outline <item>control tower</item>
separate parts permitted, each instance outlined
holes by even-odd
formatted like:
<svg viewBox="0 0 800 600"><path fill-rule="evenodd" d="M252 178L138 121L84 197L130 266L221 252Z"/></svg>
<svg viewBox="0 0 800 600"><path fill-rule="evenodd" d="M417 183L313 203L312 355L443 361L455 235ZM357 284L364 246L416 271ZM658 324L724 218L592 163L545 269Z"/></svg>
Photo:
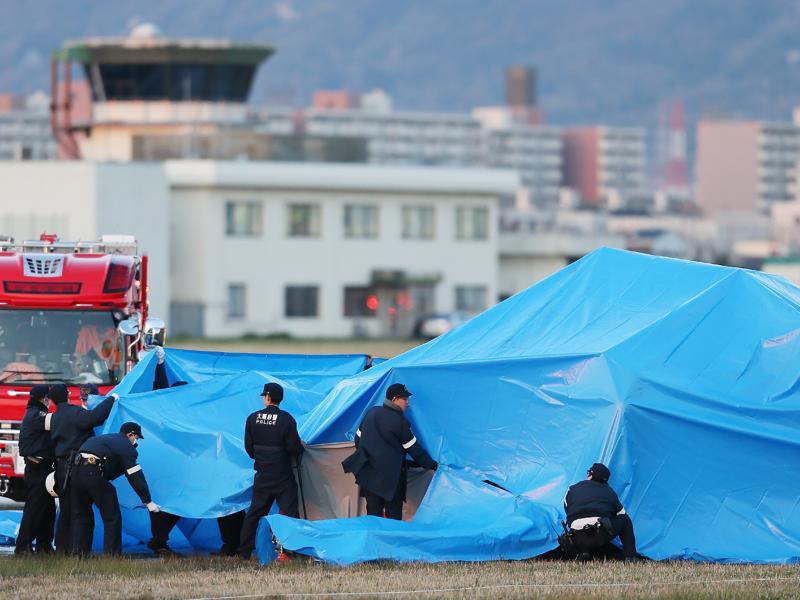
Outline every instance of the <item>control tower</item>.
<svg viewBox="0 0 800 600"><path fill-rule="evenodd" d="M236 44L226 40L208 39L166 39L152 24L139 24L126 38L90 38L69 42L53 53L51 69L51 122L61 158L99 160L135 160L145 146L155 140L179 139L191 149L192 140L213 137L219 132L242 124L246 117L246 106L257 67L275 52L271 46L252 44ZM72 71L75 64L81 67L86 85L90 88L91 106L77 111L73 97ZM64 80L59 81L59 70Z"/></svg>

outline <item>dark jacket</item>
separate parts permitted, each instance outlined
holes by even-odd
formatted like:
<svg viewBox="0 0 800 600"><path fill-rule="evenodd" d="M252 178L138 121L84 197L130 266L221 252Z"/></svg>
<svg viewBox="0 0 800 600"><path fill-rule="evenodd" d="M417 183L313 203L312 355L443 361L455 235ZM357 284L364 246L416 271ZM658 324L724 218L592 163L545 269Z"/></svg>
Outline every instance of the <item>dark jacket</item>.
<svg viewBox="0 0 800 600"><path fill-rule="evenodd" d="M103 473L106 480L113 480L124 474L136 493L145 504L151 501L150 491L141 467L137 462L139 453L124 433L112 433L89 438L80 447L80 452L94 455L104 460Z"/></svg>
<svg viewBox="0 0 800 600"><path fill-rule="evenodd" d="M364 465L354 470L356 481L365 490L388 500L393 498L402 477L405 457L407 453L424 469L437 469L437 464L417 441L403 412L393 403L387 400L382 406L374 407L367 412L356 435L355 441L358 453L363 453L365 460Z"/></svg>
<svg viewBox="0 0 800 600"><path fill-rule="evenodd" d="M67 403L58 404L56 412L52 414L50 421L50 434L55 446L56 457L67 457L71 451L79 449L84 442L93 435L93 429L103 423L108 416L113 406L114 398L110 396L90 410Z"/></svg>
<svg viewBox="0 0 800 600"><path fill-rule="evenodd" d="M294 478L292 470L292 457L297 458L303 453L304 449L297 431L296 421L288 412L281 410L276 406L270 405L249 415L246 422L244 438L245 449L248 455L255 460L254 469L276 484Z"/></svg>
<svg viewBox="0 0 800 600"><path fill-rule="evenodd" d="M48 414L47 408L40 402L36 400L31 400L28 405L20 427L19 452L21 456L41 459L43 463L52 463L55 457L54 450L54 445L51 439L50 432L45 430L45 420Z"/></svg>
<svg viewBox="0 0 800 600"><path fill-rule="evenodd" d="M624 510L616 493L608 484L588 479L579 482L570 487L566 495L564 502L568 523L580 518L591 517L611 517Z"/></svg>

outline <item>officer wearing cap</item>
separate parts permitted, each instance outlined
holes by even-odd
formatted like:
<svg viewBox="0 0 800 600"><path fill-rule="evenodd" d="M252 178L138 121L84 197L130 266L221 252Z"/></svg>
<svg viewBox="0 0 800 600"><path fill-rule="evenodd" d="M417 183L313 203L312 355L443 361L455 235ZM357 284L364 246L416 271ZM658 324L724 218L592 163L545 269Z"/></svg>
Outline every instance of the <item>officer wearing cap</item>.
<svg viewBox="0 0 800 600"><path fill-rule="evenodd" d="M352 471L366 501L367 514L401 520L406 488L406 454L410 454L417 464L426 469L436 470L438 465L416 439L404 414L408 407L411 394L403 384L398 383L388 386L384 403L369 410L356 433L355 441L357 448L356 454L364 458L356 462Z"/></svg>
<svg viewBox="0 0 800 600"><path fill-rule="evenodd" d="M49 388L48 396L56 405L56 412L48 414L44 422L44 429L48 431L54 444L56 460L56 489L59 496L59 516L55 534L56 551L66 554L71 552L73 544L71 540L71 518L72 512L71 497L68 490L70 484L69 480L72 469L71 460L83 443L93 435L94 428L105 422L118 396L114 393L90 410L69 403L68 389L65 384L55 384Z"/></svg>
<svg viewBox="0 0 800 600"><path fill-rule="evenodd" d="M79 388L80 398L81 404L83 408L88 408L88 397L91 395L99 395L99 389L97 385L93 383L82 383Z"/></svg>
<svg viewBox="0 0 800 600"><path fill-rule="evenodd" d="M297 485L292 468L292 459L297 461L304 450L294 419L288 412L278 409L283 397L283 387L276 383L266 383L261 394L265 407L248 416L245 427L244 442L245 450L254 461L255 471L252 500L243 522L238 552L239 558L248 559L254 547L258 521L267 514L276 499L282 514L295 518L299 517Z"/></svg>
<svg viewBox="0 0 800 600"><path fill-rule="evenodd" d="M115 487L110 482L123 474L149 511L158 512L159 508L151 499L149 488L138 460L137 441L144 438L139 423L127 422L121 426L119 433L107 434L90 438L81 445L76 461L71 492L74 551L80 557L89 553L93 534L93 524L90 518L93 504L97 506L103 520L104 534L103 553L119 555L122 549L122 521L120 508Z"/></svg>
<svg viewBox="0 0 800 600"><path fill-rule="evenodd" d="M27 408L20 427L19 452L25 461L24 478L27 494L15 547L15 554L27 554L32 552L33 544L35 539L37 554L52 554L53 529L55 518L55 501L46 488L46 478L53 469L55 457L53 445L49 432L44 430L44 422L51 402L47 397L48 387L44 385L36 385L31 388Z"/></svg>
<svg viewBox="0 0 800 600"><path fill-rule="evenodd" d="M636 542L632 523L614 490L607 484L611 474L609 469L602 463L594 463L587 472L587 479L573 485L569 489L564 500L567 522L571 530L573 543L579 552L592 554L606 547L611 540L619 536L626 561L637 561Z"/></svg>

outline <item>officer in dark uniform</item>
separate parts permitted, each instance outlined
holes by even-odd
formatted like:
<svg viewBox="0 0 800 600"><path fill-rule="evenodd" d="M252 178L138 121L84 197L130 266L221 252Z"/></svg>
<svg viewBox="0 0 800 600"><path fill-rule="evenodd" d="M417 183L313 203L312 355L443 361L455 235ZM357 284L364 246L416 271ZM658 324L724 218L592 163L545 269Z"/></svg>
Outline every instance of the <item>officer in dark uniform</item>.
<svg viewBox="0 0 800 600"><path fill-rule="evenodd" d="M248 559L255 545L255 538L259 519L268 513L276 499L281 513L295 518L299 517L297 485L292 468L292 459L298 460L304 450L294 418L287 412L279 409L279 405L283 398L283 387L276 383L266 383L261 394L264 399L265 407L248 416L245 427L244 444L247 454L256 461L252 500L243 523L238 553L240 558Z"/></svg>
<svg viewBox="0 0 800 600"><path fill-rule="evenodd" d="M19 451L25 462L24 477L27 494L15 549L15 554L27 554L31 552L35 540L37 554L52 554L53 529L55 518L55 501L46 488L46 477L52 472L55 458L53 446L49 432L44 430L44 423L51 402L47 397L48 385L36 385L31 388L29 402L20 428Z"/></svg>
<svg viewBox="0 0 800 600"><path fill-rule="evenodd" d="M607 466L595 462L587 472L587 479L575 484L568 489L564 502L568 525L571 530L572 542L578 552L591 555L606 548L611 540L619 536L626 561L638 561L633 525L615 491L607 484L611 474Z"/></svg>
<svg viewBox="0 0 800 600"><path fill-rule="evenodd" d="M50 387L48 396L56 405L56 412L46 415L44 426L49 431L55 447L56 465L56 489L59 495L59 516L55 535L56 551L67 554L72 551L71 532L71 520L72 510L69 490L69 475L71 471L70 460L85 441L93 435L93 429L103 423L108 416L118 395L113 394L90 410L69 403L67 385L57 384Z"/></svg>
<svg viewBox="0 0 800 600"><path fill-rule="evenodd" d="M403 412L408 409L410 393L403 384L398 383L388 386L385 403L369 410L356 434L356 458L361 457L350 471L354 473L357 482L366 501L367 514L401 520L407 481L405 456L409 453L416 463L425 469L436 470L438 465L416 439Z"/></svg>
<svg viewBox="0 0 800 600"><path fill-rule="evenodd" d="M115 487L110 482L123 474L149 511L158 513L159 507L152 501L147 483L138 461L137 441L143 438L140 425L134 422L125 422L118 433L101 435L87 439L81 446L76 460L71 491L74 553L82 557L90 552L93 533L93 524L89 518L92 513L92 504L97 505L103 520L104 530L103 553L117 555L122 552L122 517Z"/></svg>

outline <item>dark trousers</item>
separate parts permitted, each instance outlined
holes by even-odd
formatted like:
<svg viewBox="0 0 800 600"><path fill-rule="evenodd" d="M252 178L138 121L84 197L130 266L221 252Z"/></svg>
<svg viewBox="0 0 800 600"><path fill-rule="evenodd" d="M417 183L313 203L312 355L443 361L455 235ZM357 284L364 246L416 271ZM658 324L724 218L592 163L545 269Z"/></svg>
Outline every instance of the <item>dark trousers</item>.
<svg viewBox="0 0 800 600"><path fill-rule="evenodd" d="M220 554L231 556L235 555L238 547L243 523L245 516L245 511L240 511L217 519L222 544ZM181 517L164 511L151 514L151 539L147 546L153 549L163 548L167 546L167 542L171 531Z"/></svg>
<svg viewBox="0 0 800 600"><path fill-rule="evenodd" d="M374 494L365 488L362 488L361 492L366 501L366 505L367 515L383 517L384 516L391 519L402 520L402 513L406 490L406 474L404 469L393 498L389 500Z"/></svg>
<svg viewBox="0 0 800 600"><path fill-rule="evenodd" d="M576 549L580 552L594 553L603 550L614 538L619 537L622 544L624 556L631 559L637 555L635 537L631 518L626 514L621 515L615 515L610 518L611 524L611 531L609 532L604 529L597 530L591 529L587 531L581 530L574 532L572 536Z"/></svg>
<svg viewBox="0 0 800 600"><path fill-rule="evenodd" d="M72 517L72 534L75 554L86 555L90 553L94 527L92 506L97 505L103 521L104 531L103 553L107 554L120 555L122 550L122 518L116 490L112 484L103 477L102 470L96 465L84 465L74 468L71 487Z"/></svg>
<svg viewBox="0 0 800 600"><path fill-rule="evenodd" d="M15 549L17 553L29 552L35 539L37 553L52 553L53 532L55 517L55 500L48 492L45 486L45 481L52 468L52 463L48 462L35 463L26 459L24 478L27 493Z"/></svg>
<svg viewBox="0 0 800 600"><path fill-rule="evenodd" d="M253 494L250 506L246 513L242 527L238 551L239 556L249 557L255 546L255 539L259 520L268 513L272 506L273 502L277 501L281 514L295 518L299 518L297 485L293 476L287 479L276 482L268 474L256 472L254 479Z"/></svg>
<svg viewBox="0 0 800 600"><path fill-rule="evenodd" d="M71 481L67 485L67 489L64 489L64 479L65 479L69 461L68 457L56 458L56 489L59 495L59 513L58 520L56 525L55 538L56 551L60 554L67 554L71 553L73 546L71 517L72 519L72 504L70 491L71 485ZM94 525L94 516L92 512L90 515L90 522L93 530Z"/></svg>
<svg viewBox="0 0 800 600"><path fill-rule="evenodd" d="M217 518L218 525L222 542L220 554L228 556L234 556L237 551L246 514L243 510L226 516Z"/></svg>

